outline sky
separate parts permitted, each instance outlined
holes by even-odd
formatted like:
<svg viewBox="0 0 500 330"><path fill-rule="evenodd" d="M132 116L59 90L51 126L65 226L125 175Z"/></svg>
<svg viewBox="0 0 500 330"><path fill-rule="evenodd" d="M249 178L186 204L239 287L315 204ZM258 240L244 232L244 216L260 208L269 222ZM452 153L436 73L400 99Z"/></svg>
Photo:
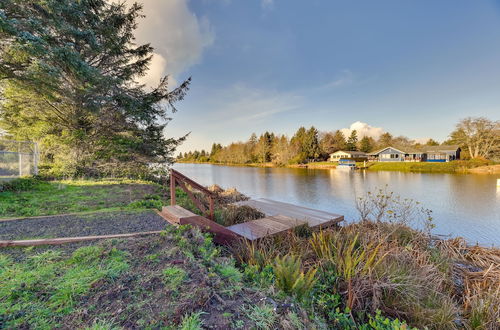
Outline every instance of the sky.
<svg viewBox="0 0 500 330"><path fill-rule="evenodd" d="M235 141L246 141L253 132L258 134L269 131L290 136L301 126L314 126L321 131L343 130L344 134L355 128L364 135L376 137L386 131L421 141L431 138L444 141L460 119L470 116L485 116L498 121L500 114L500 1L474 0L354 0L350 1L340 0L138 0L143 3L146 17L140 20L136 35L138 43L151 43L156 51L149 72L141 81L152 87L163 76L169 74L172 87L189 77L193 78L190 90L165 130L165 136L178 137L190 132L189 138L178 150L209 149L213 142L225 144Z"/></svg>

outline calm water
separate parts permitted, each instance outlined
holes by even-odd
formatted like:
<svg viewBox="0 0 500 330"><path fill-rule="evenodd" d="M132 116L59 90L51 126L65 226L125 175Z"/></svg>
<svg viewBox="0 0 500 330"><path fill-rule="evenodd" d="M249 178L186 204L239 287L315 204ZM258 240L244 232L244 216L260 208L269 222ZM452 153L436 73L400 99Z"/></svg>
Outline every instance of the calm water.
<svg viewBox="0 0 500 330"><path fill-rule="evenodd" d="M369 190L388 185L389 190L402 196L420 201L427 208L432 209L436 227L433 232L440 235L463 236L471 243L500 246L500 187L496 186L497 175L407 173L399 172L383 172L323 170L279 168L261 168L220 166L201 164L175 164L175 168L182 173L205 185L217 184L225 188L234 187L246 195L257 198L263 197L315 208L344 215L347 222L358 218L354 205L354 198Z"/></svg>

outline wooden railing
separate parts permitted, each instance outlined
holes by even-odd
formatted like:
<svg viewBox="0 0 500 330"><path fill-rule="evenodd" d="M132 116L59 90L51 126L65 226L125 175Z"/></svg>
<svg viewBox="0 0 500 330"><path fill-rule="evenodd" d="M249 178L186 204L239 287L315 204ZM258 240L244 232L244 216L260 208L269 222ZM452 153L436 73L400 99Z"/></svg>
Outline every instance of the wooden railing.
<svg viewBox="0 0 500 330"><path fill-rule="evenodd" d="M176 205L176 187L177 185L187 194L190 199L203 214L211 220L214 220L214 201L215 197L214 193L207 189L203 186L171 168L170 173L170 193L171 205ZM199 200L187 186L188 185L193 188L202 192L204 196L208 199L209 207L208 211L203 202Z"/></svg>

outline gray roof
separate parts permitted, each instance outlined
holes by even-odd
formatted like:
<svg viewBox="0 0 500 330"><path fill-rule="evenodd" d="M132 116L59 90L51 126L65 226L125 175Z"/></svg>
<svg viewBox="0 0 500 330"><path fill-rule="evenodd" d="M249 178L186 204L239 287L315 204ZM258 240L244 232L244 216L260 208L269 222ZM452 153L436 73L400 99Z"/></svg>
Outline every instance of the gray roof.
<svg viewBox="0 0 500 330"><path fill-rule="evenodd" d="M373 155L371 156L377 155L381 152L389 148L391 148L403 154L420 154L425 153L425 151L414 148L404 148L404 150L402 149L390 146L388 146L370 153L367 155Z"/></svg>
<svg viewBox="0 0 500 330"><path fill-rule="evenodd" d="M381 152L386 149L391 148L402 153L409 154L435 153L438 152L455 152L461 147L457 145L440 145L438 146L423 146L422 149L408 148L402 149L396 148L391 146L380 149L370 153L368 155L374 156L379 154Z"/></svg>
<svg viewBox="0 0 500 330"><path fill-rule="evenodd" d="M426 152L445 152L447 151L452 152L456 152L461 147L458 145L440 145L438 146L429 146L425 148L426 150Z"/></svg>

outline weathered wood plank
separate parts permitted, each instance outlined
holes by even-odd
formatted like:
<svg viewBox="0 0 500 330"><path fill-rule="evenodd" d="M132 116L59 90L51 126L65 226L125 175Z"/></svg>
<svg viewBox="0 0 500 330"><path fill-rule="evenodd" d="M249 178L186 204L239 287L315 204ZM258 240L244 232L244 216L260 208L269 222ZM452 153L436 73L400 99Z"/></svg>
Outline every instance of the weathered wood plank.
<svg viewBox="0 0 500 330"><path fill-rule="evenodd" d="M306 223L306 222L280 215L273 217L268 217L238 224L227 227L230 230L250 240L253 240L277 234L291 229L298 226Z"/></svg>
<svg viewBox="0 0 500 330"><path fill-rule="evenodd" d="M202 203L202 202L198 200L194 194L189 190L183 182L180 181L176 183L181 187L181 188L188 196L191 200L198 208L203 214L207 213L207 209L206 208Z"/></svg>
<svg viewBox="0 0 500 330"><path fill-rule="evenodd" d="M340 215L328 212L313 209L282 202L262 198L258 199L250 200L237 203L237 205L247 205L255 208L268 216L272 216L283 215L295 219L307 222L311 228L319 226L322 227L330 226L343 221L344 217Z"/></svg>
<svg viewBox="0 0 500 330"><path fill-rule="evenodd" d="M102 239L123 238L139 236L143 235L158 234L162 231L151 231L149 232L140 232L124 234L105 235L95 236L72 237L56 238L43 239L21 240L6 240L0 241L0 247L19 246L28 246L51 245L55 245L67 243L80 242L85 241Z"/></svg>
<svg viewBox="0 0 500 330"><path fill-rule="evenodd" d="M177 205L173 205L169 206L164 206L161 211L156 212L165 219L170 222L175 224L179 224L181 220L181 219L194 216L198 216L196 214Z"/></svg>

